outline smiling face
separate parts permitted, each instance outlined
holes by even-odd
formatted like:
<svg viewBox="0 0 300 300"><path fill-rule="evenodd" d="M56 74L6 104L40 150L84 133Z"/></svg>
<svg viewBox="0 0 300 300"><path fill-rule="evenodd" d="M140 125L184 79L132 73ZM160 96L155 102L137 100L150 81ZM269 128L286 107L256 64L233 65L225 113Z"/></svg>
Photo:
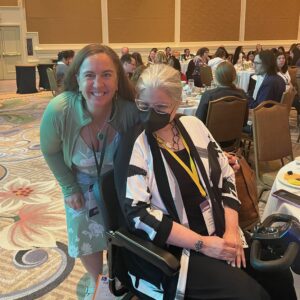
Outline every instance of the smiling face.
<svg viewBox="0 0 300 300"><path fill-rule="evenodd" d="M283 55L279 55L277 58L276 63L277 61L277 66L279 69L279 70L284 66L285 62L285 56Z"/></svg>
<svg viewBox="0 0 300 300"><path fill-rule="evenodd" d="M77 77L77 81L79 86L79 90L82 94L86 101L88 110L92 113L97 113L101 108L106 107L111 104L118 87L117 73L116 68L111 58L107 54L103 53L100 53L87 57L83 62L79 70Z"/></svg>

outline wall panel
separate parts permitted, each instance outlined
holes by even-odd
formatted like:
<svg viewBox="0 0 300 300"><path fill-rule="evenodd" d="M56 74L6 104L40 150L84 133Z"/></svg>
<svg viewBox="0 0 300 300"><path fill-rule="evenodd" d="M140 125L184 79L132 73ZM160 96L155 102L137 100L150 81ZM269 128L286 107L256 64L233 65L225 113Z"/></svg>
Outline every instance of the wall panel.
<svg viewBox="0 0 300 300"><path fill-rule="evenodd" d="M288 40L297 39L300 8L300 0L289 0L285 2L281 0L247 0L246 12L245 35L245 40Z"/></svg>
<svg viewBox="0 0 300 300"><path fill-rule="evenodd" d="M215 0L181 0L181 42L212 41L234 41L239 39L240 14L241 6L241 0L229 0L225 1Z"/></svg>
<svg viewBox="0 0 300 300"><path fill-rule="evenodd" d="M39 39L41 44L67 44L102 42L101 6L101 0L53 0L49 1L41 0L26 0L26 7L27 29L30 32L39 32Z"/></svg>
<svg viewBox="0 0 300 300"><path fill-rule="evenodd" d="M18 0L0 0L0 6L18 6Z"/></svg>
<svg viewBox="0 0 300 300"><path fill-rule="evenodd" d="M175 0L108 0L108 19L109 43L131 43L170 42L174 41L175 4Z"/></svg>

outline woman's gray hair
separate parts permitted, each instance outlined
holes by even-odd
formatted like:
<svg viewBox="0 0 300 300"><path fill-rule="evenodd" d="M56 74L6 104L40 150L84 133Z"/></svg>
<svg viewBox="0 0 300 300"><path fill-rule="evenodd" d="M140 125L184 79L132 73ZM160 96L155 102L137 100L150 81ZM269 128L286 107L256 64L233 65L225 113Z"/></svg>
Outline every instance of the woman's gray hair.
<svg viewBox="0 0 300 300"><path fill-rule="evenodd" d="M145 69L141 75L137 83L136 87L138 95L140 99L145 99L151 90L158 89L163 89L174 101L181 102L182 94L182 88L180 74L178 71L170 66L163 64L154 64Z"/></svg>

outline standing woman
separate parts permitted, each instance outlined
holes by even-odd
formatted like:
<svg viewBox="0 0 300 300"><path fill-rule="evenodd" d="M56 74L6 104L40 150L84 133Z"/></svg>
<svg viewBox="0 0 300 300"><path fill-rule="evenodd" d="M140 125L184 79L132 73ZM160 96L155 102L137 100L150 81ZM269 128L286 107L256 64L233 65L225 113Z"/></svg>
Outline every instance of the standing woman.
<svg viewBox="0 0 300 300"><path fill-rule="evenodd" d="M103 218L96 203L102 200L98 198L97 175L97 167L102 153L104 159L101 174L112 167L113 157L117 146L119 133L124 131L138 121L138 113L133 102L134 92L124 72L117 54L109 47L97 44L90 44L80 50L74 59L65 80L65 91L50 102L44 113L41 124L41 149L46 161L61 187L64 197L69 245L68 250L71 257L80 258L84 266L94 281L102 271L103 264L102 251L106 249L106 244L103 223Z"/></svg>

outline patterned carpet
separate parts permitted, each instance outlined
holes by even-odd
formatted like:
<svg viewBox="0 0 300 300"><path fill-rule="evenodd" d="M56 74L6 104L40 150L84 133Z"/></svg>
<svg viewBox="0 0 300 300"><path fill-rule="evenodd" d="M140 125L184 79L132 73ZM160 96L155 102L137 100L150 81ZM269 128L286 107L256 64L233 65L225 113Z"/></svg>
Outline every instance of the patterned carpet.
<svg viewBox="0 0 300 300"><path fill-rule="evenodd" d="M0 247L0 299L82 299L89 279L80 262L70 258L67 254L67 237L65 227L65 218L62 198L59 187L45 163L40 151L39 140L39 127L41 116L47 104L52 97L51 92L43 92L35 94L26 95L6 94L0 94Z"/></svg>
<svg viewBox="0 0 300 300"><path fill-rule="evenodd" d="M65 218L62 198L59 187L45 163L40 151L39 140L39 125L41 116L47 104L52 97L50 91L27 95L5 94L0 92L0 271L0 300L17 299L83 299L85 288L89 283L89 278L79 260L74 260L67 255L67 238L65 226ZM290 121L294 155L300 156L300 148L296 141L298 134L298 129L296 125L296 113L292 111Z"/></svg>

